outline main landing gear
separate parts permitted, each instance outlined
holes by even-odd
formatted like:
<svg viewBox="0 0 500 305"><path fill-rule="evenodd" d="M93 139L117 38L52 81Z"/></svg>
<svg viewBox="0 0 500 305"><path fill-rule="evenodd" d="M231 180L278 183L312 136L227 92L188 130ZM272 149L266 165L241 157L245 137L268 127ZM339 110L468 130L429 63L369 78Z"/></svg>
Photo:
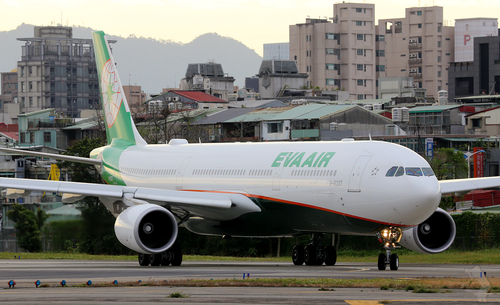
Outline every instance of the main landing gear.
<svg viewBox="0 0 500 305"><path fill-rule="evenodd" d="M387 265L389 265L391 270L398 270L399 266L399 258L397 254L393 253L391 255L391 251L401 246L396 246L396 242L398 244L402 237L402 230L397 227L390 227L377 232L377 236L380 242L384 244L384 248L387 253L380 253L378 259L378 270L385 270Z"/></svg>
<svg viewBox="0 0 500 305"><path fill-rule="evenodd" d="M304 263L307 265L322 265L324 262L326 266L331 266L335 265L337 258L337 252L335 246L330 246L322 247L322 242L324 238L324 234L320 233L312 235L311 242L305 248L301 245L297 245L293 247L292 254L292 260L294 265L301 265Z"/></svg>
<svg viewBox="0 0 500 305"><path fill-rule="evenodd" d="M157 254L147 254L139 253L138 256L139 265L142 266L170 266L168 265L175 266L180 266L182 262L182 252L180 247L175 244L167 250L161 253Z"/></svg>

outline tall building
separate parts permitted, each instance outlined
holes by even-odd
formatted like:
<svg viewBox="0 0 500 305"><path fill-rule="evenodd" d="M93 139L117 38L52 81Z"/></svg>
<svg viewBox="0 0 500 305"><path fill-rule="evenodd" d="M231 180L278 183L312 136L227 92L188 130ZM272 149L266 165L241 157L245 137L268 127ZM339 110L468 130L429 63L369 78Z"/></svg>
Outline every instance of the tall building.
<svg viewBox="0 0 500 305"><path fill-rule="evenodd" d="M263 60L289 60L289 43L271 43L267 44L263 44Z"/></svg>
<svg viewBox="0 0 500 305"><path fill-rule="evenodd" d="M375 33L374 4L354 3L335 3L333 9L333 16L330 20L322 19L306 19L305 23L290 25L289 29L290 45L290 59L296 61L300 72L309 74L306 86L323 88L327 90L349 90L351 99L372 99L376 97L375 44Z"/></svg>
<svg viewBox="0 0 500 305"><path fill-rule="evenodd" d="M455 19L455 62L465 62L474 60L474 38L488 36L498 36L498 25L497 18L471 18L467 19Z"/></svg>
<svg viewBox="0 0 500 305"><path fill-rule="evenodd" d="M448 90L448 73L447 68L450 62L454 62L454 27L443 26L443 7L434 6L430 7L419 7L407 8L404 18L382 19L378 21L376 41L377 41L377 78L382 77L414 77L413 88L426 88L427 95L437 99L439 90Z"/></svg>
<svg viewBox="0 0 500 305"><path fill-rule="evenodd" d="M18 95L21 114L48 108L55 108L58 113L62 113L68 117L79 117L81 109L90 109L98 106L100 97L98 79L91 39L78 39L72 37L72 28L60 26L34 27L34 38L18 38L19 42L24 40L25 44L22 48L22 54L21 61L18 61Z"/></svg>

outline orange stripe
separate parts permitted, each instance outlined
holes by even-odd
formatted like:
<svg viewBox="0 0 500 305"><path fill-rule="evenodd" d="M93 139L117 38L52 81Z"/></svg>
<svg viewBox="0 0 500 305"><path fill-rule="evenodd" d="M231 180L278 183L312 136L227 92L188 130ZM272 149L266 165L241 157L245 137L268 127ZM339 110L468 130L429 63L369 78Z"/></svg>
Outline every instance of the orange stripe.
<svg viewBox="0 0 500 305"><path fill-rule="evenodd" d="M250 198L255 198L274 201L293 205L305 207L328 212L357 219L374 223L385 225L401 227L411 227L416 225L406 225L396 224L374 220L344 213L324 208L312 205L291 201L270 197L258 195L241 193L237 192L221 191L199 190L181 190L183 191L200 192L230 194L240 194L246 196Z"/></svg>

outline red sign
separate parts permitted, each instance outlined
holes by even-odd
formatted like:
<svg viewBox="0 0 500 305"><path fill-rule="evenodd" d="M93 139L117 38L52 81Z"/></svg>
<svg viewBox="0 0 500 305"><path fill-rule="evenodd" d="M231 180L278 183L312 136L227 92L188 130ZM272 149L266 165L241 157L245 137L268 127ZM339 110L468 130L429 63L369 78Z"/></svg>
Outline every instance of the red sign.
<svg viewBox="0 0 500 305"><path fill-rule="evenodd" d="M470 35L464 35L464 45L467 45L467 42L471 40L471 39Z"/></svg>
<svg viewBox="0 0 500 305"><path fill-rule="evenodd" d="M484 177L484 152L477 152L483 150L483 148L479 147L475 147L473 148L474 156L474 177Z"/></svg>

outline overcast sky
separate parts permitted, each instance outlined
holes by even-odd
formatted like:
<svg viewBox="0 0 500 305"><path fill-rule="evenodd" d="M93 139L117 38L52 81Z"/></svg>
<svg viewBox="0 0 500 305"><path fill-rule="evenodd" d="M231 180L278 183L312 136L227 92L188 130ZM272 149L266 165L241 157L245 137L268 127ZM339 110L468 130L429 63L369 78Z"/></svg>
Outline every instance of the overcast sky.
<svg viewBox="0 0 500 305"><path fill-rule="evenodd" d="M103 31L108 34L126 37L133 35L184 43L188 43L198 36L208 32L214 32L240 41L262 56L263 43L288 42L288 25L304 22L306 17L317 18L332 17L334 1L320 0L112 0L0 0L0 31L12 30L22 23L37 25L56 25L83 26ZM499 18L500 0L434 0L373 0L371 1L350 1L361 3L375 3L375 19L397 18L404 17L406 7L430 6L435 5L444 6L445 25L453 25L455 19L484 17Z"/></svg>

